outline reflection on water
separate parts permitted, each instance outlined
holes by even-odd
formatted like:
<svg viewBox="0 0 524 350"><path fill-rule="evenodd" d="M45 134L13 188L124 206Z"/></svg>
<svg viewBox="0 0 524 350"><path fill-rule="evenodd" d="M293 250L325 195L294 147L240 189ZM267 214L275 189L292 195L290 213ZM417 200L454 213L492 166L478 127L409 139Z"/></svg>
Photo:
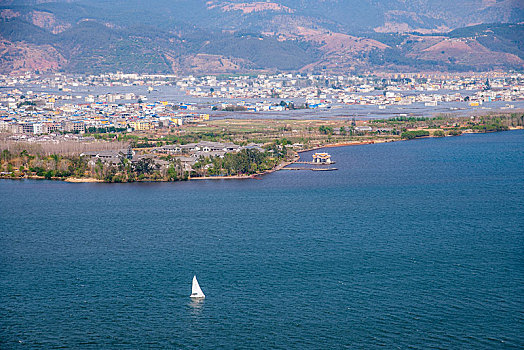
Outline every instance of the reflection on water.
<svg viewBox="0 0 524 350"><path fill-rule="evenodd" d="M191 300L188 304L189 309L192 316L199 316L202 312L204 304L204 300L206 299L195 299L191 298Z"/></svg>

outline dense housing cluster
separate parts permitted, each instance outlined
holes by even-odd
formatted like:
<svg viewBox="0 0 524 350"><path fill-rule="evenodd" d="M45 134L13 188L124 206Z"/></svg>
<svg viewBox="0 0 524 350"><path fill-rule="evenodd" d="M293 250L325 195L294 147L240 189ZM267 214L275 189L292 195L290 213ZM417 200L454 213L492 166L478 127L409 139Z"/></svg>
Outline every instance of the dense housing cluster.
<svg viewBox="0 0 524 350"><path fill-rule="evenodd" d="M3 87L0 91L0 132L9 132L14 134L87 133L158 130L163 129L175 129L185 124L206 122L212 117L237 112L282 112L299 109L341 109L350 106L369 107L372 113L382 109L385 114L390 107L411 106L435 107L445 103L449 111L472 109L489 109L489 103L502 101L506 104L500 108L513 109L524 101L524 77L520 74L485 74L456 76L452 75L394 74L379 76L355 76L308 74L297 74L210 76L141 75L120 73L84 76L56 74L45 77L27 73L18 77L0 76L0 83ZM176 93L177 98L167 99L157 93L162 87L162 93L169 92Z"/></svg>

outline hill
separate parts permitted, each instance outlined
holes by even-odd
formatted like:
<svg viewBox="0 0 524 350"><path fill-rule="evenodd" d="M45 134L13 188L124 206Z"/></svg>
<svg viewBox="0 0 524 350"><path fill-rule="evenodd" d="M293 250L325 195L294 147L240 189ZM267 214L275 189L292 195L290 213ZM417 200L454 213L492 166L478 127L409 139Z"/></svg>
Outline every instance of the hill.
<svg viewBox="0 0 524 350"><path fill-rule="evenodd" d="M139 0L54 0L32 0L4 1L0 2L0 72L7 73L29 70L95 73L110 71L204 73L216 73L262 71L307 71L360 72L372 69L385 70L449 70L524 69L523 43L524 31L521 21L524 17L524 6L519 0L466 0L459 2L447 0L393 0L386 2L371 0L287 0L257 1L151 0L146 4Z"/></svg>

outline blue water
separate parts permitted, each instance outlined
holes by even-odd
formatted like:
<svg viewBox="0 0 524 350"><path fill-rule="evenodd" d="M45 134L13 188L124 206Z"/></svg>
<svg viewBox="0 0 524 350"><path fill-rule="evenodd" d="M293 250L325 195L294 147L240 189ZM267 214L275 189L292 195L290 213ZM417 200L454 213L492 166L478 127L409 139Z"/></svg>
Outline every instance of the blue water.
<svg viewBox="0 0 524 350"><path fill-rule="evenodd" d="M0 349L52 348L227 348L319 349L324 348L524 348L524 131L499 133L329 149L340 170L333 172L281 171L256 180L195 181L182 183L116 184L75 184L47 181L0 181ZM192 275L196 273L207 299L199 304L189 300Z"/></svg>

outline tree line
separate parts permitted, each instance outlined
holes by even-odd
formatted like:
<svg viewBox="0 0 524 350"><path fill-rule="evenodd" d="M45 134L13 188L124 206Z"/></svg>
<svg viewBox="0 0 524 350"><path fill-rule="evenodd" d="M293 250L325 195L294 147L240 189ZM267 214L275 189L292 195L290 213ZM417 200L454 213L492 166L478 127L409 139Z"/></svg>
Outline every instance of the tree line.
<svg viewBox="0 0 524 350"><path fill-rule="evenodd" d="M158 158L151 156L142 156L133 161L127 158L124 154L120 154L117 162L111 162L77 155L67 156L56 154L46 155L32 154L25 150L19 153L14 153L6 149L2 150L0 154L0 172L2 177L17 178L40 178L62 180L70 177L79 178L92 178L106 182L165 181L175 181L186 180L192 177L213 176L250 175L270 170L289 154L285 145L274 143L262 152L256 149L245 149L235 153L227 153L222 157L202 157L191 167L183 163L180 158L169 156Z"/></svg>

